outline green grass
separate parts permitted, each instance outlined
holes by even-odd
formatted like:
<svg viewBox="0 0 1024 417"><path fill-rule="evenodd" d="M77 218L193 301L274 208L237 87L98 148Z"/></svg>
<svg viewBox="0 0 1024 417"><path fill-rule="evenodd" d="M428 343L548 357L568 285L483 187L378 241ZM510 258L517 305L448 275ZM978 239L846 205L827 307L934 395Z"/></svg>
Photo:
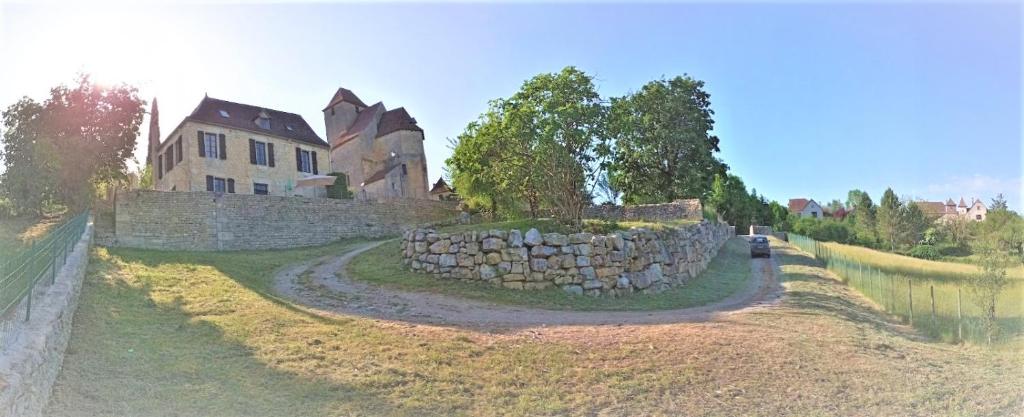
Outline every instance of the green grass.
<svg viewBox="0 0 1024 417"><path fill-rule="evenodd" d="M0 259L10 256L21 251L29 244L34 241L42 239L52 228L59 225L62 220L59 216L40 219L36 217L25 216L21 217L0 219Z"/></svg>
<svg viewBox="0 0 1024 417"><path fill-rule="evenodd" d="M348 271L352 278L401 290L437 293L502 304L534 307L557 310L652 310L681 308L698 306L721 300L741 289L749 282L751 275L749 248L744 238L735 238L728 241L706 270L699 276L685 285L656 294L634 294L620 298L577 296L571 295L556 287L544 290L527 291L502 288L479 282L468 282L439 279L431 275L412 272L402 264L397 240L391 241L357 256L350 263Z"/></svg>
<svg viewBox="0 0 1024 417"><path fill-rule="evenodd" d="M1017 415L1024 400L1022 363L1020 353L929 343L893 330L877 313L849 295L845 287L824 278L828 273L797 253L781 256L788 294L781 305L723 317L708 323L608 326L550 326L508 331L426 326L346 315L323 317L279 299L269 290L275 270L290 263L345 251L354 241L329 246L280 251L203 253L94 248L73 327L70 345L45 416L333 416L356 415L417 416L834 415Z"/></svg>
<svg viewBox="0 0 1024 417"><path fill-rule="evenodd" d="M977 274L981 270L978 266L967 263L931 261L862 247L831 242L821 242L821 245L838 254L861 263L890 272L930 279L961 279L965 276ZM1008 278L1024 280L1024 266L1018 265L1007 270Z"/></svg>
<svg viewBox="0 0 1024 417"><path fill-rule="evenodd" d="M519 230L524 233L530 229L535 228L542 233L572 233L568 227L550 218L524 219L474 224L448 226L439 228L439 232L452 233L488 230ZM658 231L686 226L697 223L697 221L689 220L671 220L654 222L646 221L611 221L596 219L583 219L583 230L590 233L605 234L620 230L627 230L633 228L644 228Z"/></svg>

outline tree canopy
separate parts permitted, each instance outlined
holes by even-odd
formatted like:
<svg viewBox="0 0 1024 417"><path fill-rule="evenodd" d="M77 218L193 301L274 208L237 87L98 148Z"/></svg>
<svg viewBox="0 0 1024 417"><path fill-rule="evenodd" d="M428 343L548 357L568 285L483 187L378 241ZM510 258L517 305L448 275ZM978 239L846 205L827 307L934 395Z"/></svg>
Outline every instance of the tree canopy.
<svg viewBox="0 0 1024 417"><path fill-rule="evenodd" d="M85 207L92 198L97 183L125 181L128 177L127 161L132 158L143 117L145 102L138 97L136 88L125 85L102 87L93 84L87 76L80 76L73 86L61 85L51 89L49 97L41 103L25 97L2 112L4 130L0 155L6 163L6 170L0 178L0 189L10 200L18 212L39 213L45 203L56 202L75 208Z"/></svg>

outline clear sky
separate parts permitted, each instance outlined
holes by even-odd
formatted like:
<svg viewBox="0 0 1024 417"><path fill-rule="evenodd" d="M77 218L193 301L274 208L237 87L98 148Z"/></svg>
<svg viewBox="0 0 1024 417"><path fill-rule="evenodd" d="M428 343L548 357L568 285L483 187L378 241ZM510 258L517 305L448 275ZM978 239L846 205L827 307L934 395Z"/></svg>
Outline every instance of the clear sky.
<svg viewBox="0 0 1024 417"><path fill-rule="evenodd" d="M751 188L785 204L787 198L844 199L849 188L866 189L876 201L888 185L904 196L933 199L981 197L986 203L998 192L1006 193L1012 208L1022 209L1021 5L1008 2L983 4L778 3L588 4L280 4L104 5L96 6L7 4L0 7L0 106L6 107L23 95L42 99L51 86L72 80L77 71L92 72L100 82L126 81L138 86L144 98L159 97L162 133L167 134L198 104L203 95L298 113L324 136L322 109L338 86L350 88L368 104L381 100L389 108L405 106L425 130L430 180L437 179L450 152L447 141L485 109L488 100L511 95L527 77L573 65L595 76L603 96L623 95L650 80L687 73L708 83L724 160ZM144 126L137 156L144 159Z"/></svg>

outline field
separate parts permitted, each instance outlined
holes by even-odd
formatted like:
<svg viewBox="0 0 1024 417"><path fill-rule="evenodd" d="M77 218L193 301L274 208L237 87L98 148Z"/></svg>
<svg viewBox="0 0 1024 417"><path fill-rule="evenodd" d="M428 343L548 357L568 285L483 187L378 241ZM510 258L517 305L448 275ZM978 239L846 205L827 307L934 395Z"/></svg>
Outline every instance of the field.
<svg viewBox="0 0 1024 417"><path fill-rule="evenodd" d="M85 283L68 353L46 416L179 416L462 415L485 416L548 415L974 415L979 416L1020 415L1024 401L1024 361L1016 350L936 343L890 321L806 255L780 246L778 254L786 295L779 303L721 315L707 322L654 325L552 326L513 329L423 325L351 315L322 315L283 300L270 291L274 271L290 263L346 251L356 242L341 242L330 246L283 251L202 253L95 248Z"/></svg>
<svg viewBox="0 0 1024 417"><path fill-rule="evenodd" d="M857 246L841 244L833 242L819 242L823 246L836 253L863 264L894 273L909 275L931 279L960 279L965 275L977 274L981 270L978 266L966 263L954 262L943 262L927 260L900 255ZM1008 278L1024 280L1024 265L1018 265L1007 270Z"/></svg>
<svg viewBox="0 0 1024 417"><path fill-rule="evenodd" d="M863 248L826 242L818 242L819 257L827 262L828 267L846 282L874 301L880 308L919 328L932 337L954 342L963 340L987 343L987 335L979 318L982 314L970 284L978 268L971 265L930 261L879 252ZM1024 279L1013 278L997 299L996 314L1000 330L995 340L1012 341L1024 335ZM815 252L814 244L802 241L798 236L791 236L792 241L806 251Z"/></svg>
<svg viewBox="0 0 1024 417"><path fill-rule="evenodd" d="M750 278L749 249L744 239L735 237L725 245L703 274L686 285L657 294L642 297L602 298L572 296L557 288L540 291L527 291L498 288L487 284L444 280L425 274L411 272L400 262L398 242L390 242L368 251L354 258L349 268L350 275L356 279L401 290L439 293L495 303L552 309L577 310L639 310L683 308L702 305L723 299L746 285Z"/></svg>

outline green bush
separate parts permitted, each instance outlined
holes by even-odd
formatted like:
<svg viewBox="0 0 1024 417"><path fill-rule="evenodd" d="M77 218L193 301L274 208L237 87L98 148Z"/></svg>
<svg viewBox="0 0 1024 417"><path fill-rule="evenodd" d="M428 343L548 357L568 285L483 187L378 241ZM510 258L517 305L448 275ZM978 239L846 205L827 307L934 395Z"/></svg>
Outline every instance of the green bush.
<svg viewBox="0 0 1024 417"><path fill-rule="evenodd" d="M326 187L327 189L327 197L334 199L353 199L354 195L348 188L347 174L337 172L333 172L326 175L337 177L334 184Z"/></svg>
<svg viewBox="0 0 1024 417"><path fill-rule="evenodd" d="M910 251L908 251L907 255L917 258L931 260L935 260L940 258L941 256L939 249L934 246L925 244L923 244L914 246Z"/></svg>

